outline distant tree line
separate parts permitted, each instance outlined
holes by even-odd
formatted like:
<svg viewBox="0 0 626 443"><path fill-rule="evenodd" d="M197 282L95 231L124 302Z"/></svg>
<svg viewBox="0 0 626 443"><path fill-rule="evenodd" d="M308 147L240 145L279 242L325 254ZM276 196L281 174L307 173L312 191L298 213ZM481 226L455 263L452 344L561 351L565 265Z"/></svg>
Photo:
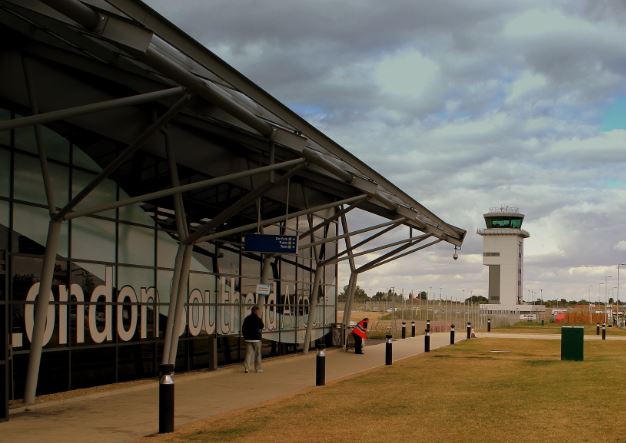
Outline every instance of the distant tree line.
<svg viewBox="0 0 626 443"><path fill-rule="evenodd" d="M354 301L358 302L375 301L398 302L403 302L403 295L398 293L394 290L391 289L387 291L377 291L373 296L369 296L364 289L357 285L354 294ZM408 300L418 300L422 301L429 300L428 293L427 291L421 291L416 294L409 294ZM465 300L465 302L478 303L487 303L488 299L481 295L473 295ZM338 295L338 302L345 302L347 297L348 286L347 284Z"/></svg>

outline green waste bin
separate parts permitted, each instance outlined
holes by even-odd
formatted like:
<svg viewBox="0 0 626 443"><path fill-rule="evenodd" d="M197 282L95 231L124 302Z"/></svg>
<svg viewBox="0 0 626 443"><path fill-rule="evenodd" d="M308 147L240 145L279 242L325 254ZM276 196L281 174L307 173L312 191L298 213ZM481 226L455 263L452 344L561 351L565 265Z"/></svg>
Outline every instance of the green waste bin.
<svg viewBox="0 0 626 443"><path fill-rule="evenodd" d="M563 326L561 329L561 360L565 360L584 361L584 326Z"/></svg>

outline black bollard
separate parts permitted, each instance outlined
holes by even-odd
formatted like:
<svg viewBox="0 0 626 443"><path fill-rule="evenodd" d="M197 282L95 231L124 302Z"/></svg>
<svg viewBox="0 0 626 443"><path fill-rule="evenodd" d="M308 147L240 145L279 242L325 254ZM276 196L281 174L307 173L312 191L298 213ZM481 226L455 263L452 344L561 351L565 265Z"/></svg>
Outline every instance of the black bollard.
<svg viewBox="0 0 626 443"><path fill-rule="evenodd" d="M426 330L429 331L430 331L430 321L428 318L426 321Z"/></svg>
<svg viewBox="0 0 626 443"><path fill-rule="evenodd" d="M598 323L596 323L596 335L600 335L600 324Z"/></svg>
<svg viewBox="0 0 626 443"><path fill-rule="evenodd" d="M471 337L471 322L467 322L466 331L467 337L465 337L469 340Z"/></svg>
<svg viewBox="0 0 626 443"><path fill-rule="evenodd" d="M487 321L487 331L490 332L491 332L491 321L489 318Z"/></svg>
<svg viewBox="0 0 626 443"><path fill-rule="evenodd" d="M406 337L406 321L402 321L402 330L401 335L402 333L402 339L405 339Z"/></svg>
<svg viewBox="0 0 626 443"><path fill-rule="evenodd" d="M424 347L424 352L430 352L430 332L429 330L425 330Z"/></svg>
<svg viewBox="0 0 626 443"><path fill-rule="evenodd" d="M451 324L450 331L450 345L454 345L455 343L455 325L453 324Z"/></svg>
<svg viewBox="0 0 626 443"><path fill-rule="evenodd" d="M541 326L544 326L544 319L542 319L541 322Z"/></svg>
<svg viewBox="0 0 626 443"><path fill-rule="evenodd" d="M606 340L606 323L603 323L602 328L602 340Z"/></svg>
<svg viewBox="0 0 626 443"><path fill-rule="evenodd" d="M414 337L415 337L415 323L413 320L411 323L411 336Z"/></svg>
<svg viewBox="0 0 626 443"><path fill-rule="evenodd" d="M321 344L317 345L316 369L316 386L325 386L325 345Z"/></svg>
<svg viewBox="0 0 626 443"><path fill-rule="evenodd" d="M386 335L386 345L385 364L388 365L392 365L392 335Z"/></svg>
<svg viewBox="0 0 626 443"><path fill-rule="evenodd" d="M173 382L174 365L170 364L161 364L159 368L160 373L159 390L159 433L170 433L174 431L174 405L175 401L174 392L174 380Z"/></svg>

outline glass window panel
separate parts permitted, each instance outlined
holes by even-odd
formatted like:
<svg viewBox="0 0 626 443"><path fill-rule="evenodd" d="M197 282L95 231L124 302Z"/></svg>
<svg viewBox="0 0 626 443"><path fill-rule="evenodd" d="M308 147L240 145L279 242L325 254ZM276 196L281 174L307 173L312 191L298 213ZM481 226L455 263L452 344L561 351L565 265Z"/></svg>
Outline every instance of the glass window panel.
<svg viewBox="0 0 626 443"><path fill-rule="evenodd" d="M203 242L195 245L196 250L194 251L193 256L191 268L193 270L205 272L215 272L214 268L213 259L215 251L214 245L209 243Z"/></svg>
<svg viewBox="0 0 626 443"><path fill-rule="evenodd" d="M40 163L38 159L34 157L16 153L14 170L15 178L15 198L17 199L40 204L47 204L47 201L41 169ZM54 202L58 206L68 202L68 168L64 166L48 163L54 197Z"/></svg>
<svg viewBox="0 0 626 443"><path fill-rule="evenodd" d="M239 254L229 249L222 247L218 248L218 266L219 274L224 275L239 275Z"/></svg>
<svg viewBox="0 0 626 443"><path fill-rule="evenodd" d="M54 131L44 126L40 126L43 146L46 152L47 158L58 160L68 164L69 161L69 152L70 144L66 139ZM15 147L22 150L34 153L38 153L35 135L35 129L34 125L15 129Z"/></svg>
<svg viewBox="0 0 626 443"><path fill-rule="evenodd" d="M49 220L49 214L46 208L37 207L15 203L13 207L13 213L14 231L27 239L22 240L18 240L17 250L22 252L37 253L31 250L22 250L30 247L27 244L29 241L41 246L42 252L47 240L47 236ZM68 256L68 223L63 223L61 229L60 240L58 254L64 257Z"/></svg>
<svg viewBox="0 0 626 443"><path fill-rule="evenodd" d="M119 263L124 263L141 265L154 266L154 231L150 229L136 226L119 223L118 256Z"/></svg>
<svg viewBox="0 0 626 443"><path fill-rule="evenodd" d="M325 266L325 277L324 282L327 284L332 284L330 285L336 284L336 264L332 265Z"/></svg>
<svg viewBox="0 0 626 443"><path fill-rule="evenodd" d="M0 131L0 144L9 145L10 145L10 141L11 131L3 130L4 131ZM10 111L6 109L0 108L0 120L7 120L11 119L11 115Z"/></svg>
<svg viewBox="0 0 626 443"><path fill-rule="evenodd" d="M106 179L98 185L95 189L90 192L88 196L79 203L75 208L85 208L104 203L108 203L116 201L117 189L116 183L112 180ZM77 194L97 176L97 175L76 170L73 171L72 190L73 197ZM96 215L114 218L115 216L115 210L101 211Z"/></svg>
<svg viewBox="0 0 626 443"><path fill-rule="evenodd" d="M260 277L261 273L261 264L259 260L242 254L242 262L241 267L242 265L241 275L244 276L249 277L258 281Z"/></svg>
<svg viewBox="0 0 626 443"><path fill-rule="evenodd" d="M114 262L115 258L115 225L113 222L90 217L80 217L72 220L72 258L92 260L108 262Z"/></svg>
<svg viewBox="0 0 626 443"><path fill-rule="evenodd" d="M0 255L4 250L8 250L9 226L9 203L4 201L0 201ZM0 285L0 294L3 289ZM1 286L1 279L0 284Z"/></svg>
<svg viewBox="0 0 626 443"><path fill-rule="evenodd" d="M172 282L173 275L173 271L163 270L157 270L157 290L159 302L159 314L166 319L168 315L169 308L170 290Z"/></svg>
<svg viewBox="0 0 626 443"><path fill-rule="evenodd" d="M118 276L117 283L118 289L127 286L132 286L138 298L140 297L141 288L147 289L151 287L155 287L154 276L154 270L150 269L131 267L123 266L119 265L118 268Z"/></svg>
<svg viewBox="0 0 626 443"><path fill-rule="evenodd" d="M90 157L81 149L74 145L73 148L73 165L87 169L96 172L100 172L102 168Z"/></svg>
<svg viewBox="0 0 626 443"><path fill-rule="evenodd" d="M10 159L11 161L10 150L0 148L0 196L10 196Z"/></svg>
<svg viewBox="0 0 626 443"><path fill-rule="evenodd" d="M19 149L35 153L37 153L34 126L26 126L14 130L15 147ZM21 117L21 115L17 114L14 116L17 118Z"/></svg>
<svg viewBox="0 0 626 443"><path fill-rule="evenodd" d="M138 204L125 206L119 208L119 219L121 220L144 224L145 225L153 225L154 223L152 217L145 212ZM127 194L120 189L120 199L128 198Z"/></svg>
<svg viewBox="0 0 626 443"><path fill-rule="evenodd" d="M159 231L157 233L158 244L157 249L157 263L159 267L163 267L173 269L175 265L175 260L178 248L178 242L165 232ZM192 258L192 269L193 267L193 260Z"/></svg>
<svg viewBox="0 0 626 443"><path fill-rule="evenodd" d="M8 228L10 226L9 213L9 203L6 201L1 201L0 199L0 225L1 225Z"/></svg>
<svg viewBox="0 0 626 443"><path fill-rule="evenodd" d="M281 263L280 279L284 281L295 281L296 274L295 273L295 265L283 259L282 258Z"/></svg>
<svg viewBox="0 0 626 443"><path fill-rule="evenodd" d="M66 164L69 164L69 155L70 145L69 141L54 131L43 126L41 126L41 130L43 145L45 149L47 157L53 159L58 160Z"/></svg>

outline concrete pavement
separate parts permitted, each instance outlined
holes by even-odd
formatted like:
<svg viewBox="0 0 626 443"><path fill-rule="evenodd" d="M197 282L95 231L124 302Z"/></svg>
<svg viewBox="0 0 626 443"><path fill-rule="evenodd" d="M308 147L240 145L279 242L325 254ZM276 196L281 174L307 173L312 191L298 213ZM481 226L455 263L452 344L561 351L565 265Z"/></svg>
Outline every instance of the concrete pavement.
<svg viewBox="0 0 626 443"><path fill-rule="evenodd" d="M13 411L9 421L0 424L0 442L30 442L53 441L75 442L96 441L100 443L131 441L158 431L158 384L155 378L154 383L146 383L136 386L115 388L107 391L37 404L28 411ZM294 355L264 360L264 373L244 373L239 365L219 369L215 371L183 374L175 376L176 413L175 424L177 428L183 424L239 409L255 407L267 402L290 396L315 386L315 351L306 355ZM337 349L326 350L326 383L355 375L385 365L385 343L375 345L365 346L365 355L357 355ZM393 341L393 360L397 361L423 353L424 336ZM449 333L432 333L431 338L431 349L435 349L449 344ZM458 342L466 336L460 330L456 336Z"/></svg>

